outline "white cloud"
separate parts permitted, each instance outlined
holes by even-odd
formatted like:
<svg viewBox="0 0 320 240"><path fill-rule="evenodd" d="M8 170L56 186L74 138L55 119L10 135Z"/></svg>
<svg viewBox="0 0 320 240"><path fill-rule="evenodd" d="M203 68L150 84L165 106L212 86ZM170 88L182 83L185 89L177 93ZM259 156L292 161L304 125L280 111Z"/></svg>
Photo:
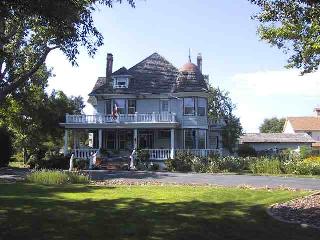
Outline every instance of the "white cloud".
<svg viewBox="0 0 320 240"><path fill-rule="evenodd" d="M53 72L55 76L49 79L49 83L48 92L54 89L62 91L69 96L76 96L81 95L85 101L88 99L88 95L92 89L96 81L100 71L101 70L99 64L97 64L95 60L91 58L85 57L78 60L79 67L73 67L69 61L65 57L61 52L57 51L48 56L46 62L49 67L53 67ZM92 107L89 103L85 103L86 105L85 109L84 109L86 113L90 114L94 111Z"/></svg>
<svg viewBox="0 0 320 240"><path fill-rule="evenodd" d="M301 76L299 75L299 71L295 70L283 70L279 71L263 71L248 73L240 73L236 74L232 77L232 81L234 84L235 89L237 89L238 94L253 94L261 96L284 95L314 96L320 96L320 72L312 73Z"/></svg>
<svg viewBox="0 0 320 240"><path fill-rule="evenodd" d="M277 117L285 117L293 114L298 115L304 115L310 112L311 114L314 106L319 103L318 100L320 96L320 72L313 73L300 76L298 70L284 70L280 71L263 71L247 73L240 73L236 74L231 77L232 88L230 91L232 99L237 105L236 114L239 116L245 132L257 132L259 126L263 121L264 118Z"/></svg>

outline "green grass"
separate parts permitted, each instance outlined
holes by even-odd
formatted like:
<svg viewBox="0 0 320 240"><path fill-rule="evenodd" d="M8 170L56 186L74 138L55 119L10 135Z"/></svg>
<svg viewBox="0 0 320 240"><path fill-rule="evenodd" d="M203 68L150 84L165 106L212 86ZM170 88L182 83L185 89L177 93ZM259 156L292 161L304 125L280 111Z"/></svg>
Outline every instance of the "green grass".
<svg viewBox="0 0 320 240"><path fill-rule="evenodd" d="M44 184L48 185L61 184L70 184L89 183L89 177L85 175L82 175L78 173L62 171L52 170L42 170L40 171L35 171L31 173L26 176L26 181L30 183Z"/></svg>
<svg viewBox="0 0 320 240"><path fill-rule="evenodd" d="M123 186L101 187L85 185L58 185L54 186L18 183L14 184L0 184L0 239L141 239L276 239L318 239L320 232L310 229L303 229L299 225L282 223L271 218L265 213L266 206L276 202L281 202L307 194L307 192L294 192L279 190L274 191L207 187L177 186Z"/></svg>

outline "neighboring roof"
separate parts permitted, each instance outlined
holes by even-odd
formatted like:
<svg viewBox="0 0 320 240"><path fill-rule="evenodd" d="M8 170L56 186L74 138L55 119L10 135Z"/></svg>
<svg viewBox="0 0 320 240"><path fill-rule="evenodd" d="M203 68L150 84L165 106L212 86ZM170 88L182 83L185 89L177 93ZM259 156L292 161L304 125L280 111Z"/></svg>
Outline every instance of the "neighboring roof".
<svg viewBox="0 0 320 240"><path fill-rule="evenodd" d="M312 142L312 147L316 148L320 148L320 142L314 142L313 144Z"/></svg>
<svg viewBox="0 0 320 240"><path fill-rule="evenodd" d="M287 121L289 121L291 125L294 130L313 131L319 130L320 132L320 117L289 117L288 116Z"/></svg>
<svg viewBox="0 0 320 240"><path fill-rule="evenodd" d="M89 95L102 94L117 94L126 93L130 94L147 93L153 93L157 94L161 93L182 92L190 91L193 92L201 92L208 88L207 87L202 74L198 70L196 73L192 72L184 75L178 71L179 70L163 57L157 53L154 53L128 70L123 67L112 74L107 78L98 78L99 84L97 82L93 90ZM111 77L115 75L130 75L130 79L128 88L113 89ZM101 84L102 80L105 82Z"/></svg>
<svg viewBox="0 0 320 240"><path fill-rule="evenodd" d="M247 133L240 137L240 144L247 143L310 143L315 142L315 140L311 138L308 134L304 133L253 133Z"/></svg>

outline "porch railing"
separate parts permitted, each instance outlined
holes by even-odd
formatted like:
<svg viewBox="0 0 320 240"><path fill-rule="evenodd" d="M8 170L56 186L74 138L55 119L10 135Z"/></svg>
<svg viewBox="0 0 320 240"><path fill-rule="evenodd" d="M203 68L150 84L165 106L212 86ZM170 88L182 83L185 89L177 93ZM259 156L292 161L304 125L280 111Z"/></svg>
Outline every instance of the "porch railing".
<svg viewBox="0 0 320 240"><path fill-rule="evenodd" d="M207 157L213 154L221 155L221 150L219 149L176 149L174 150L175 154L180 153L191 153L197 156L202 157ZM149 152L150 160L165 160L170 158L171 153L171 149L145 149ZM73 153L75 158L86 159L90 159L90 157L94 154L100 150L98 149L73 149L72 152Z"/></svg>
<svg viewBox="0 0 320 240"><path fill-rule="evenodd" d="M148 153L149 151L150 160L165 160L170 158L171 149L147 149Z"/></svg>
<svg viewBox="0 0 320 240"><path fill-rule="evenodd" d="M98 149L73 149L72 152L73 153L75 158L86 159L90 159L90 157L94 154L100 150Z"/></svg>
<svg viewBox="0 0 320 240"><path fill-rule="evenodd" d="M196 156L203 157L207 157L214 154L215 155L220 155L222 154L221 149L176 149L174 150L175 154L180 153L190 153ZM165 160L170 158L171 150L172 149L147 149L148 152L151 160Z"/></svg>
<svg viewBox="0 0 320 240"><path fill-rule="evenodd" d="M86 123L92 124L97 123L97 124L112 123L150 123L154 122L156 123L165 122L174 123L176 122L175 113L169 113L166 112L162 113L151 113L141 114L137 113L133 114L119 114L119 116L115 117L114 118L111 114L103 115L71 115L67 114L66 117L66 123L73 123L77 124Z"/></svg>

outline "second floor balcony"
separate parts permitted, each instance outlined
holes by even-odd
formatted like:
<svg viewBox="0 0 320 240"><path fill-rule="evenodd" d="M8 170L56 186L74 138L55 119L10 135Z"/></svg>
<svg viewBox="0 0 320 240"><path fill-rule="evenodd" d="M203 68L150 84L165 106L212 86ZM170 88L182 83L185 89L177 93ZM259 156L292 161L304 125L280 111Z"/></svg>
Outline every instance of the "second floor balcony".
<svg viewBox="0 0 320 240"><path fill-rule="evenodd" d="M177 123L175 113L163 112L161 113L146 113L142 114L138 113L132 114L119 114L118 116L114 116L110 114L104 115L72 115L66 114L66 122L64 123L71 124L107 124L136 123Z"/></svg>

